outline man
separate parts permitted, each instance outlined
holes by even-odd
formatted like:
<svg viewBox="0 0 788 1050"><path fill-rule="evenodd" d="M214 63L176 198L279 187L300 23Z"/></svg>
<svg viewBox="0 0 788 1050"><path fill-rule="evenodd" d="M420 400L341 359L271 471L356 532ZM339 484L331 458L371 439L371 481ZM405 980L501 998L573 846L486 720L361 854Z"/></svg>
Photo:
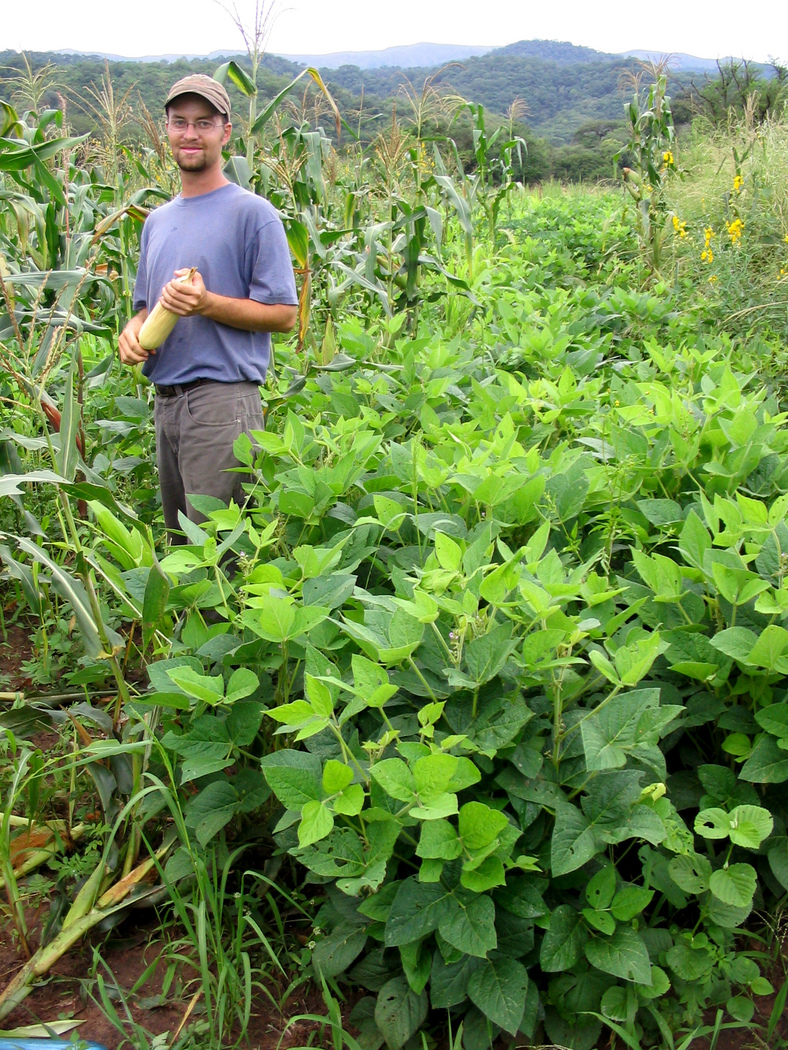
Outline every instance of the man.
<svg viewBox="0 0 788 1050"><path fill-rule="evenodd" d="M264 382L270 357L271 332L290 332L297 318L297 298L293 270L283 225L271 203L229 182L222 172L222 149L231 138L230 100L223 86L208 76L197 74L180 79L170 90L165 106L169 144L181 174L181 194L149 215L143 230L134 299L136 313L119 337L120 360L129 365L143 364L143 371L155 385L155 421L158 465L165 523L173 543L179 541L179 512L198 522L204 520L187 499L190 494L204 494L238 502L243 500L242 478L232 446L239 434L264 429L259 386ZM157 301L180 317L172 333L157 351L144 351L138 339L142 325ZM176 278L197 267L191 283L180 283Z"/></svg>

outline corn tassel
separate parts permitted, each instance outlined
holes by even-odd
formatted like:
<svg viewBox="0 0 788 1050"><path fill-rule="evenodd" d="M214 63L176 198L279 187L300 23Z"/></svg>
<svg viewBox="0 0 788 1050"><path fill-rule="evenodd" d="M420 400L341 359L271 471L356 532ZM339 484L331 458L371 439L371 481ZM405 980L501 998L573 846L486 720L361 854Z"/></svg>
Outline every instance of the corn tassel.
<svg viewBox="0 0 788 1050"><path fill-rule="evenodd" d="M139 333L138 340L144 350L155 350L162 344L172 331L180 316L165 308L161 303L157 303L153 310L146 319ZM197 267L192 267L188 273L177 279L181 283L191 283Z"/></svg>

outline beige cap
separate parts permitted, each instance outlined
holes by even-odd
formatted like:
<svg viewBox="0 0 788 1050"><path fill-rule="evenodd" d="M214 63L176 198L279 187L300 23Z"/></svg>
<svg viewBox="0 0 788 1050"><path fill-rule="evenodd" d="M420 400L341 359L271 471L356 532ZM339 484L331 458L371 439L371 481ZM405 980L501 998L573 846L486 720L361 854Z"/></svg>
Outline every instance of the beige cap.
<svg viewBox="0 0 788 1050"><path fill-rule="evenodd" d="M219 112L230 118L230 99L223 85L211 77L204 74L192 74L181 79L174 84L170 90L165 103L165 108L176 98L185 94L195 94L205 99Z"/></svg>

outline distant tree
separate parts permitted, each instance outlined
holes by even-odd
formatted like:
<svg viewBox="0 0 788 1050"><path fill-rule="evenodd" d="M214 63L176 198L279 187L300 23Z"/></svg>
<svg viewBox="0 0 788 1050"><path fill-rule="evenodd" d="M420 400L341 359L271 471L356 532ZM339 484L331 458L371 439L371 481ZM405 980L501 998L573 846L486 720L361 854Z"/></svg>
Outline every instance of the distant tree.
<svg viewBox="0 0 788 1050"><path fill-rule="evenodd" d="M767 75L764 68L745 60L740 62L717 62L718 75L712 78L706 74L700 84L693 79L688 92L696 113L700 113L713 124L725 123L731 113L738 114L748 113L757 123L778 111L788 99L788 69L775 63L770 64L774 75Z"/></svg>

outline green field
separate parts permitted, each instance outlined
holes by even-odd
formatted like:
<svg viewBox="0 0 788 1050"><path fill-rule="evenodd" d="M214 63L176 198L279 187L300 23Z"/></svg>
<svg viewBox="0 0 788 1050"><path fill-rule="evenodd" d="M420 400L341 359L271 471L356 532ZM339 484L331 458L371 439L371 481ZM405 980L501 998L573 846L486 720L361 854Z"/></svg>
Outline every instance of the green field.
<svg viewBox="0 0 788 1050"><path fill-rule="evenodd" d="M695 127L677 142L659 80L633 100L624 179L606 188L527 187L513 181L521 141L487 128L482 107L465 106L475 132L473 170L428 134L430 97L369 144L341 149L284 98L270 107L247 89L251 113L225 170L274 202L284 220L302 294L297 335L279 341L265 389L266 431L236 445L252 476L246 508L200 503L209 523L187 526L187 545L167 549L156 489L150 386L117 361L116 336L127 320L144 215L177 190L177 172L153 123L147 145L126 143L108 97L94 136L72 138L59 112L3 108L0 144L0 641L21 625L34 639L24 684L0 681L0 858L4 921L20 949L20 967L0 993L1 1024L27 1024L22 1001L58 959L88 937L95 948L131 908L154 900L160 934L179 938L171 967L200 1007L161 1043L99 983L96 995L128 1046L223 1048L242 1044L253 1013L287 1011L288 992L309 979L323 997L312 1039L335 1050L554 1045L577 1050L788 1046L781 1019L788 989L784 912L788 883L788 420L784 377L788 338L788 123L778 117ZM60 903L48 922L30 918L48 897Z"/></svg>

